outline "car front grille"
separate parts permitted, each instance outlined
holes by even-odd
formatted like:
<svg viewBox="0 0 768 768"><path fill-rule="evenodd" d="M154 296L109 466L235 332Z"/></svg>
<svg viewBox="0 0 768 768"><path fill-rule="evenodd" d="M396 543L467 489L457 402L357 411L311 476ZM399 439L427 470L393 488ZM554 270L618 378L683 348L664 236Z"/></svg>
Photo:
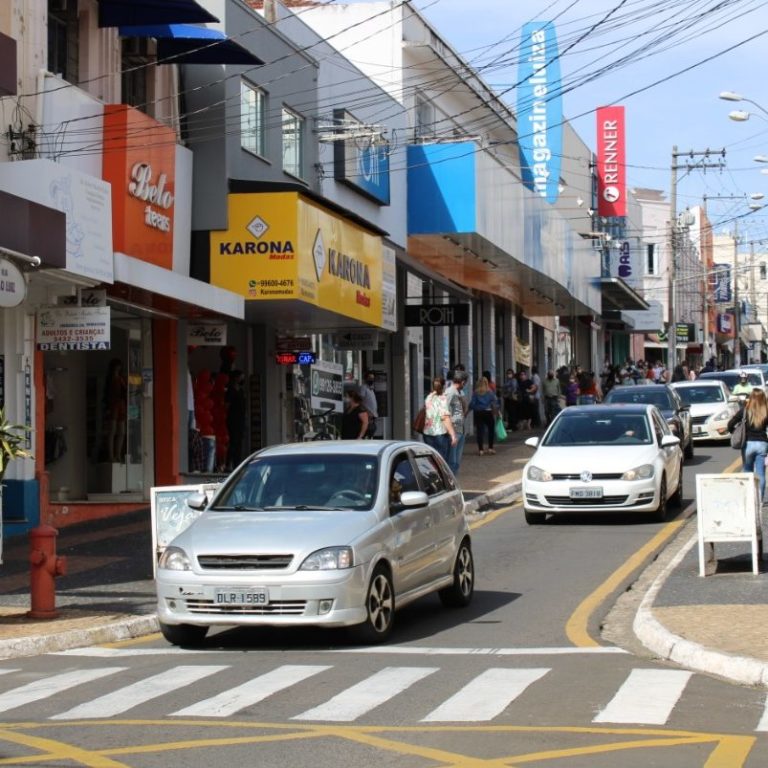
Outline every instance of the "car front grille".
<svg viewBox="0 0 768 768"><path fill-rule="evenodd" d="M691 423L694 425L702 425L706 422L710 415L704 415L702 416L693 416L691 419Z"/></svg>
<svg viewBox="0 0 768 768"><path fill-rule="evenodd" d="M187 599L186 604L186 611L195 614L223 614L256 616L265 615L303 615L306 609L307 601L302 600L276 601L263 605L228 605L216 604L211 600L199 599L193 600Z"/></svg>
<svg viewBox="0 0 768 768"><path fill-rule="evenodd" d="M200 568L207 570L275 570L288 568L294 557L289 554L268 555L264 554L253 554L251 555L201 555L197 558Z"/></svg>
<svg viewBox="0 0 768 768"><path fill-rule="evenodd" d="M626 503L628 495L616 495L612 496L604 496L601 498L588 498L584 499L578 498L571 498L568 496L545 496L547 503L553 506L617 506Z"/></svg>
<svg viewBox="0 0 768 768"><path fill-rule="evenodd" d="M622 473L595 473L591 475L592 480L618 480L622 478ZM552 474L552 480L570 480L577 481L581 480L580 472L573 474Z"/></svg>

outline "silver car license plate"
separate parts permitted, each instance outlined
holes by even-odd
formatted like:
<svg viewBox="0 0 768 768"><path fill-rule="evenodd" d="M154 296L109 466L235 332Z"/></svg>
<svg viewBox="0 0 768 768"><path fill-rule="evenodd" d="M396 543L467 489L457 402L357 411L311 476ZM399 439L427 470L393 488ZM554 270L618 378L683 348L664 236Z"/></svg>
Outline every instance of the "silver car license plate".
<svg viewBox="0 0 768 768"><path fill-rule="evenodd" d="M704 432L704 428L701 426L694 426L693 431L694 434L701 434Z"/></svg>
<svg viewBox="0 0 768 768"><path fill-rule="evenodd" d="M214 591L214 600L217 605L266 605L269 601L269 597L267 589L263 588L221 588Z"/></svg>
<svg viewBox="0 0 768 768"><path fill-rule="evenodd" d="M598 499L603 497L603 487L595 487L593 488L570 488L570 498L575 499Z"/></svg>

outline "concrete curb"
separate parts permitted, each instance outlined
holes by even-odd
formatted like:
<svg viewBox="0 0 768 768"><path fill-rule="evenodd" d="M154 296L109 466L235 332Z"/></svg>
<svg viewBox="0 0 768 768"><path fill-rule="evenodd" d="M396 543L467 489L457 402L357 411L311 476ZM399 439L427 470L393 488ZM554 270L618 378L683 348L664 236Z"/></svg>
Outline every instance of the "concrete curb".
<svg viewBox="0 0 768 768"><path fill-rule="evenodd" d="M129 616L122 620L87 628L73 629L48 635L38 635L11 639L0 641L0 660L56 652L98 644L119 641L157 632L159 628L157 615L152 614L140 616Z"/></svg>
<svg viewBox="0 0 768 768"><path fill-rule="evenodd" d="M494 503L503 498L520 493L522 486L522 481L517 481L496 487L468 501L465 501L464 508L464 512L466 516L476 516L480 514L482 508Z"/></svg>
<svg viewBox="0 0 768 768"><path fill-rule="evenodd" d="M739 656L709 648L676 635L666 628L653 614L652 608L657 595L669 576L698 540L695 532L662 570L656 578L642 600L633 621L633 631L643 645L663 660L668 660L692 670L719 676L740 684L754 686L768 686L768 663L746 656Z"/></svg>

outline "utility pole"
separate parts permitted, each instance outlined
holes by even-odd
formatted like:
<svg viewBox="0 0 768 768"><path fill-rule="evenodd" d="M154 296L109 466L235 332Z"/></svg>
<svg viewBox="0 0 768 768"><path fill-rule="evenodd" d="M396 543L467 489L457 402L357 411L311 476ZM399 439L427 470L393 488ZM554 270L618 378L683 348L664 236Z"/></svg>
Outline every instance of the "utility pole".
<svg viewBox="0 0 768 768"><path fill-rule="evenodd" d="M677 331L675 295L676 263L677 207L677 191L678 171L683 168L690 170L698 168L705 171L710 168L723 169L725 162L726 149L713 150L678 152L677 146L673 146L672 152L670 198L669 244L668 324L667 335L668 344L667 367L671 373L677 362ZM710 162L710 157L719 157L718 162ZM678 164L680 158L687 158L686 162Z"/></svg>
<svg viewBox="0 0 768 768"><path fill-rule="evenodd" d="M738 227L738 217L734 222L734 233L733 237L734 245L733 284L734 308L734 367L738 369L741 365L740 317L739 290L738 259L738 246L739 242Z"/></svg>

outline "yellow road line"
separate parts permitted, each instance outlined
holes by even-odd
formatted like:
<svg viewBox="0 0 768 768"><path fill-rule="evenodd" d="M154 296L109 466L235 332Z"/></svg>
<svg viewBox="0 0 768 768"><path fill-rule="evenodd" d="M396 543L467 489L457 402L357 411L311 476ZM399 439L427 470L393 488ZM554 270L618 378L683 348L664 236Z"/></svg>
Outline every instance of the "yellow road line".
<svg viewBox="0 0 768 768"><path fill-rule="evenodd" d="M568 639L577 647L597 647L601 645L589 634L589 621L596 609L637 569L641 567L647 558L674 536L687 521L686 518L670 522L650 540L633 554L629 559L582 601L567 621L565 629ZM741 466L742 460L740 454L722 473L731 473Z"/></svg>
<svg viewBox="0 0 768 768"><path fill-rule="evenodd" d="M519 507L520 503L519 502L493 511L482 518L470 524L470 529L475 530L484 526L494 521L511 510Z"/></svg>
<svg viewBox="0 0 768 768"><path fill-rule="evenodd" d="M99 644L99 647L106 648L120 648L143 644L163 638L160 632L113 642Z"/></svg>
<svg viewBox="0 0 768 768"><path fill-rule="evenodd" d="M16 731L5 730L0 732L0 742L5 741L40 750L44 757L49 754L59 762L74 762L88 768L130 768L126 764L111 759L96 752L54 740L20 733Z"/></svg>

